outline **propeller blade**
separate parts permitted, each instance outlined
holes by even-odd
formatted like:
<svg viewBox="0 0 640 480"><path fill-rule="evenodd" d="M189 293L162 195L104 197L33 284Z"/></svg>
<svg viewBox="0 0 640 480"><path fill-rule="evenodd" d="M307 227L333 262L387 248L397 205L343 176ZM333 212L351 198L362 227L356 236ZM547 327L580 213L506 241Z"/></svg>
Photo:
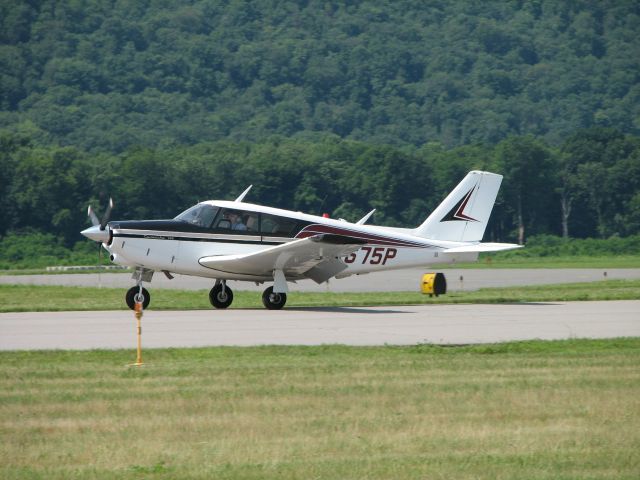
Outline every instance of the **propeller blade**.
<svg viewBox="0 0 640 480"><path fill-rule="evenodd" d="M91 206L90 207L89 205L87 214L91 220L93 226L101 225L100 224L100 222L98 218L93 210Z"/></svg>
<svg viewBox="0 0 640 480"><path fill-rule="evenodd" d="M114 205L112 198L111 199L110 197L108 206L100 224L100 228L101 230L105 230L105 229L110 217L112 209Z"/></svg>

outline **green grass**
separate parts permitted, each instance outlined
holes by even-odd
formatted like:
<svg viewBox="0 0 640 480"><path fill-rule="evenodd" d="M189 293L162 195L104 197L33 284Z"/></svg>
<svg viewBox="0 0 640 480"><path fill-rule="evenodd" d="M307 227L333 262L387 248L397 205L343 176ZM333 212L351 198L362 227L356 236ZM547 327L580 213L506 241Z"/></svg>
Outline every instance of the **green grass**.
<svg viewBox="0 0 640 480"><path fill-rule="evenodd" d="M128 351L0 352L0 479L305 479L309 478L364 479L637 479L640 466L640 339L541 341L462 347L431 346L354 348L341 346L169 349L145 351L146 368L125 368L135 355Z"/></svg>
<svg viewBox="0 0 640 480"><path fill-rule="evenodd" d="M597 300L631 300L640 299L640 280L610 280L597 282L505 288L488 288L470 292L456 292L434 298L415 292L326 293L293 292L288 295L287 306L362 306L446 303L496 303ZM16 285L0 285L0 312L21 311L111 310L125 309L124 296L125 290L117 288L104 288ZM151 308L156 310L187 309L211 309L206 290L192 291L151 289ZM260 292L235 291L232 308L262 308Z"/></svg>

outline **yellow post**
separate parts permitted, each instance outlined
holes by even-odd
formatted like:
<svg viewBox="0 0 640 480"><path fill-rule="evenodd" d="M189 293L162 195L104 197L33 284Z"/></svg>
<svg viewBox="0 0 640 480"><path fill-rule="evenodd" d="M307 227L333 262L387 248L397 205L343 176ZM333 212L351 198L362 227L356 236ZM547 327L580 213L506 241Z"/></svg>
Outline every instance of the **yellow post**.
<svg viewBox="0 0 640 480"><path fill-rule="evenodd" d="M141 324L141 320L143 313L143 306L142 302L138 302L136 301L134 309L136 320L137 318L137 356L136 363L130 365L133 366L142 366L143 364L142 358L141 335L142 331Z"/></svg>

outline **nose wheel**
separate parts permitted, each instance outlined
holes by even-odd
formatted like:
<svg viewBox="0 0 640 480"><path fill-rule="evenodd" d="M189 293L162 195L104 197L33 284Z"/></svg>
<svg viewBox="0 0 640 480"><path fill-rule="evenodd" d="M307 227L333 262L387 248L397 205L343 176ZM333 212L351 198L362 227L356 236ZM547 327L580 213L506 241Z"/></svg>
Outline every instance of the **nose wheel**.
<svg viewBox="0 0 640 480"><path fill-rule="evenodd" d="M224 282L220 282L215 285L210 291L209 296L210 302L213 307L220 309L224 309L228 307L232 303L233 299L233 292Z"/></svg>
<svg viewBox="0 0 640 480"><path fill-rule="evenodd" d="M277 310L282 309L286 302L287 297L285 293L277 293L273 292L273 287L269 287L263 292L262 299L263 303L266 308L272 310Z"/></svg>
<svg viewBox="0 0 640 480"><path fill-rule="evenodd" d="M140 292L140 286L134 286L127 291L125 298L127 306L132 310L134 310L136 301L136 297ZM150 295L146 288L143 287L141 292L142 298L143 309L146 310L150 302Z"/></svg>

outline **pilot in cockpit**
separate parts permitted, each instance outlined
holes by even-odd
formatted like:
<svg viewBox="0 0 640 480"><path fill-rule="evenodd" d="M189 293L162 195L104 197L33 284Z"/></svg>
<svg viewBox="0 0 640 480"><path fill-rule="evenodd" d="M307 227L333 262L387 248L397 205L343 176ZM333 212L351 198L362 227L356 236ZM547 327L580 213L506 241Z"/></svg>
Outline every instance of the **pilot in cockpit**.
<svg viewBox="0 0 640 480"><path fill-rule="evenodd" d="M240 214L236 212L229 212L228 217L231 222L231 229L234 230L245 231L247 230L247 226L243 222L242 218Z"/></svg>

